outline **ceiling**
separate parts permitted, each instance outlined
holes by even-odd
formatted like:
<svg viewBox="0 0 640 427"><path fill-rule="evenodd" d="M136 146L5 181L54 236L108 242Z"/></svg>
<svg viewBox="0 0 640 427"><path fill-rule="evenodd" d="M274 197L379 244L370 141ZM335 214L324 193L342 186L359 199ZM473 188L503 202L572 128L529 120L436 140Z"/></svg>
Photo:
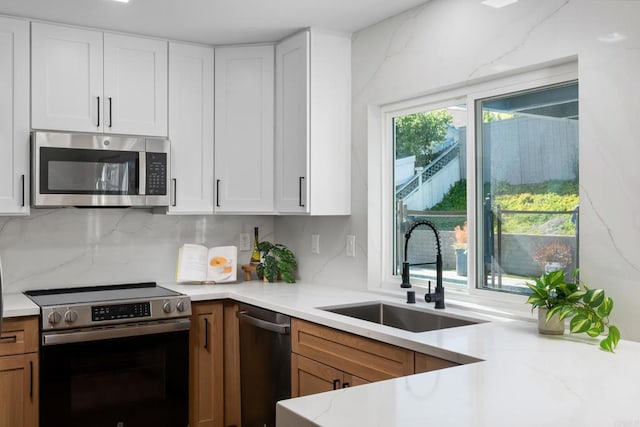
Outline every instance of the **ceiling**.
<svg viewBox="0 0 640 427"><path fill-rule="evenodd" d="M216 45L276 41L300 29L312 26L328 30L351 33L423 3L428 0L132 0L128 3L120 3L110 0L1 0L0 5L0 14L10 15L159 37L164 38Z"/></svg>

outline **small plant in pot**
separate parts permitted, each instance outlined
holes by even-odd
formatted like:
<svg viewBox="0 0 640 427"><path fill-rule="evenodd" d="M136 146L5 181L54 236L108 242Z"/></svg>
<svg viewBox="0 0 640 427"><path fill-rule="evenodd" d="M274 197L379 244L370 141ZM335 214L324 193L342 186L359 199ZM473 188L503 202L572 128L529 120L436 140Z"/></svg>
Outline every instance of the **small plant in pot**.
<svg viewBox="0 0 640 427"><path fill-rule="evenodd" d="M259 279L263 279L269 282L274 282L281 279L288 283L295 283L294 271L297 269L297 262L292 251L284 245L265 241L258 242L258 249L260 253L261 259L256 268L256 272Z"/></svg>
<svg viewBox="0 0 640 427"><path fill-rule="evenodd" d="M455 241L453 245L456 257L456 274L459 276L467 276L467 222L465 221L462 227L458 225L454 227L454 237Z"/></svg>
<svg viewBox="0 0 640 427"><path fill-rule="evenodd" d="M564 243L557 241L553 241L537 248L532 258L543 268L545 273L548 273L552 271L563 269L572 262L572 250L570 246Z"/></svg>
<svg viewBox="0 0 640 427"><path fill-rule="evenodd" d="M570 333L585 333L591 337L598 337L606 331L608 335L600 341L600 348L613 353L620 339L620 332L618 328L610 323L609 319L613 306L613 300L605 295L605 291L601 289L591 289L583 283L570 283L565 281L565 275L562 269L544 274L535 280L535 284L527 284L532 293L526 302L532 305L532 310L538 307L539 313L538 325L540 333L553 334L564 334L564 320L570 318ZM577 269L574 273L574 279L577 275Z"/></svg>

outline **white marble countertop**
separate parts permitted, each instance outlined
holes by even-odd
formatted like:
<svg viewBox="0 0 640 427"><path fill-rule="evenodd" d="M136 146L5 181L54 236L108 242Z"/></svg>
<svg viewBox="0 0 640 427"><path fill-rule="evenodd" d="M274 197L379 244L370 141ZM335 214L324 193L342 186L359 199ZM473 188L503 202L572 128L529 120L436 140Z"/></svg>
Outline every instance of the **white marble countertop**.
<svg viewBox="0 0 640 427"><path fill-rule="evenodd" d="M583 335L539 336L535 322L501 319L472 326L420 333L412 333L323 311L315 308L366 301L387 301L403 303L403 299L369 292L358 292L306 284L263 284L254 282L240 285L189 286L175 285L170 287L191 295L192 299L231 298L240 301L255 304L293 316L459 362L482 361L444 370L421 374L278 402L278 427L323 426L528 426L640 426L640 343L621 340L615 354L600 351L597 340ZM455 308L450 303L444 312L478 318L482 316ZM433 305L418 301L417 307L431 310Z"/></svg>
<svg viewBox="0 0 640 427"><path fill-rule="evenodd" d="M598 341L583 334L554 337L538 335L535 322L498 318L476 325L419 333L408 332L324 311L316 308L369 301L385 301L404 305L404 298L369 292L361 292L301 283L296 284L249 282L235 285L185 285L165 283L161 285L189 295L193 301L229 298L414 350L462 363L467 365L278 402L278 427L303 426L421 426L425 425L448 426L640 426L640 343L621 340L614 355L599 350ZM38 314L38 307L21 294L7 294L5 298L4 316ZM486 316L456 308L451 300L443 313L488 320ZM436 311L421 300L418 294L416 308Z"/></svg>
<svg viewBox="0 0 640 427"><path fill-rule="evenodd" d="M8 293L3 295L3 304L2 317L7 318L24 316L39 315L40 311L39 307L27 297L21 293Z"/></svg>

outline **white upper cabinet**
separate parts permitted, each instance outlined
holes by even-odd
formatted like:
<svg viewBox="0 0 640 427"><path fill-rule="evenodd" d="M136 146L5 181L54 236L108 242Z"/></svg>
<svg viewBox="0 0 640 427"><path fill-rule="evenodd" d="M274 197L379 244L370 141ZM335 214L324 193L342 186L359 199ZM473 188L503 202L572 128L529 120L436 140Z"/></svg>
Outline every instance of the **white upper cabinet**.
<svg viewBox="0 0 640 427"><path fill-rule="evenodd" d="M29 39L28 22L23 20L0 17L0 154L0 210L0 214L16 215L29 213L29 76Z"/></svg>
<svg viewBox="0 0 640 427"><path fill-rule="evenodd" d="M171 141L172 202L168 213L179 214L209 214L214 212L213 163L214 143L214 49L210 48L178 43L169 43L169 137Z"/></svg>
<svg viewBox="0 0 640 427"><path fill-rule="evenodd" d="M106 103L105 132L124 134L167 136L167 42L149 39L105 33L104 38L104 94Z"/></svg>
<svg viewBox="0 0 640 427"><path fill-rule="evenodd" d="M167 136L167 43L163 41L107 33L70 27L40 23L32 23L32 129L43 129L162 136Z"/></svg>
<svg viewBox="0 0 640 427"><path fill-rule="evenodd" d="M32 128L37 129L66 130L93 132L102 132L104 123L103 96L103 34L100 32L39 23L32 23Z"/></svg>
<svg viewBox="0 0 640 427"><path fill-rule="evenodd" d="M311 29L297 34L279 43L276 48L276 63L275 190L276 212L290 214L333 215L349 215L351 211L351 142L350 127L351 105L350 37Z"/></svg>
<svg viewBox="0 0 640 427"><path fill-rule="evenodd" d="M216 212L227 213L273 213L274 203L274 46L217 47L215 78L216 89L215 100L215 148Z"/></svg>

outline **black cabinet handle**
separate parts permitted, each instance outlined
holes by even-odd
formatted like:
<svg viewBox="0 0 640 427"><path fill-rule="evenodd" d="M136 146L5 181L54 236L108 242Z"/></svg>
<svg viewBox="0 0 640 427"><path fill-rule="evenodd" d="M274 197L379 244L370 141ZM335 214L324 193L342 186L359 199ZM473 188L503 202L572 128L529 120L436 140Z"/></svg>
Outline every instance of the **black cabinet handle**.
<svg viewBox="0 0 640 427"><path fill-rule="evenodd" d="M97 96L97 125L95 126L99 127L100 125L100 96Z"/></svg>
<svg viewBox="0 0 640 427"><path fill-rule="evenodd" d="M299 205L300 207L304 207L306 205L303 203L302 192L303 194L302 187L303 189L303 184L305 177L301 176L300 178L299 176Z"/></svg>
<svg viewBox="0 0 640 427"><path fill-rule="evenodd" d="M220 207L219 200L219 187L220 181L218 178L216 181L216 207Z"/></svg>
<svg viewBox="0 0 640 427"><path fill-rule="evenodd" d="M343 386L342 388L346 388L350 387L350 383L349 382L345 382L344 381Z"/></svg>
<svg viewBox="0 0 640 427"><path fill-rule="evenodd" d="M175 179L172 179L173 183L173 201L172 205L174 208L177 204L177 179L173 178Z"/></svg>
<svg viewBox="0 0 640 427"><path fill-rule="evenodd" d="M109 123L108 127L111 128L112 126L112 98L110 97L108 98L109 102Z"/></svg>
<svg viewBox="0 0 640 427"><path fill-rule="evenodd" d="M30 390L29 395L31 400L33 401L33 382L34 384L33 377L33 361L30 361Z"/></svg>
<svg viewBox="0 0 640 427"><path fill-rule="evenodd" d="M21 176L22 198L21 201L21 206L24 207L25 205L25 176L23 173Z"/></svg>
<svg viewBox="0 0 640 427"><path fill-rule="evenodd" d="M205 340L204 347L207 351L209 348L209 325L208 318L205 317L204 319L205 329Z"/></svg>
<svg viewBox="0 0 640 427"><path fill-rule="evenodd" d="M339 386L340 382L340 379L334 379L333 382L333 390L337 390Z"/></svg>
<svg viewBox="0 0 640 427"><path fill-rule="evenodd" d="M15 335L9 335L11 336L6 336L0 337L0 343L6 342L10 342L13 343L17 342L17 336Z"/></svg>

